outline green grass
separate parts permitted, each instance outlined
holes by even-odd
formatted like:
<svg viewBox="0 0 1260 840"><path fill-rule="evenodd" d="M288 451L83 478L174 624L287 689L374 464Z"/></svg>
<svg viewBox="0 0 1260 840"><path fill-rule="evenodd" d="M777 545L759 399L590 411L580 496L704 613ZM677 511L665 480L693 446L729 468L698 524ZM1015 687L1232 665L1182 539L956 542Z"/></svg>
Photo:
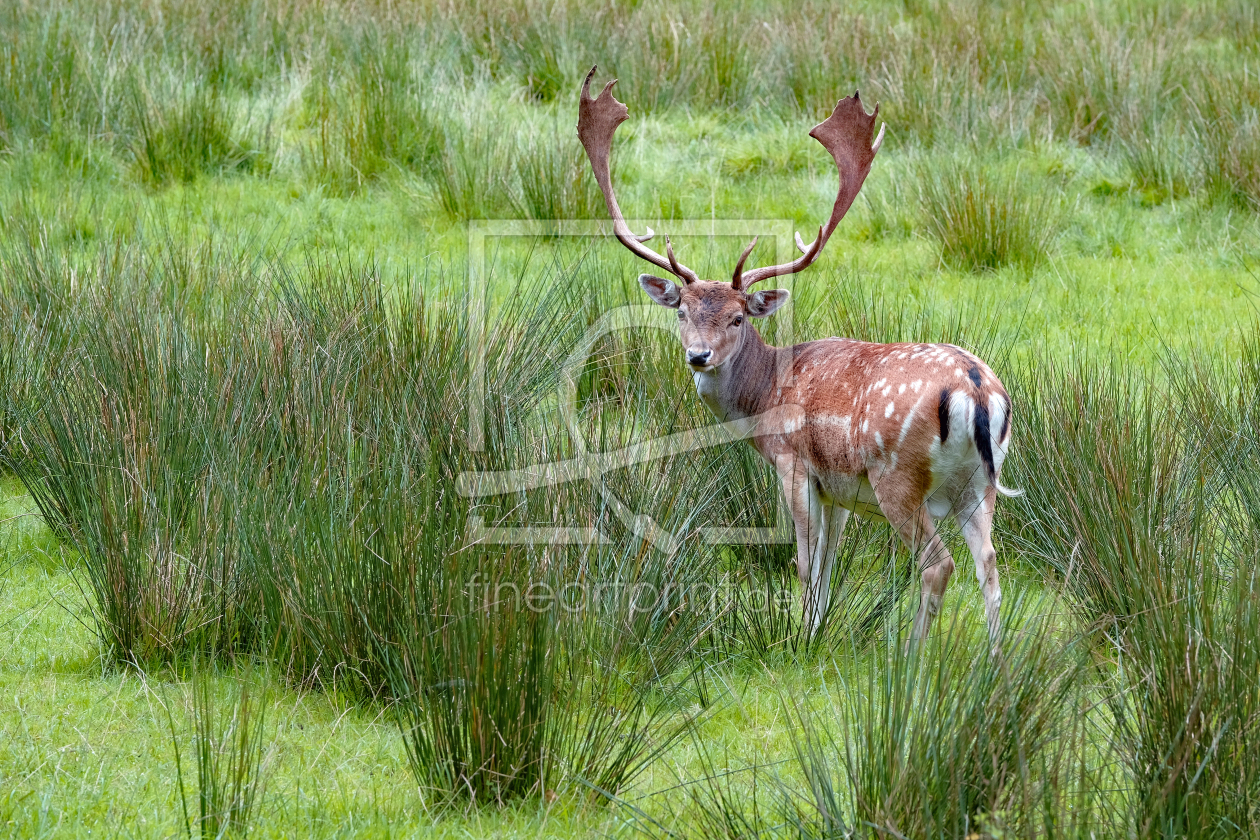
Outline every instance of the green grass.
<svg viewBox="0 0 1260 840"><path fill-rule="evenodd" d="M1257 832L1260 765L1249 750L1260 714L1253 559L1260 530L1257 319L1260 16L1249 3L1060 5L938 2L780 5L769 1L602 6L588 3L356 4L56 3L0 11L0 770L0 828L14 836L179 835L629 836L1222 837ZM577 378L575 428L558 411L559 366L585 330L615 306L645 303L632 280L642 267L612 241L553 234L488 241L489 315L469 320L467 222L478 219L601 219L605 212L571 128L579 79L597 61L632 110L613 159L621 206L665 235L676 220L787 219L805 235L830 211L835 171L807 130L856 87L888 123L888 138L859 201L816 267L788 280L793 304L763 328L783 342L825 336L958 342L989 359L1015 397L1015 447L1004 480L1027 494L1001 503L996 534L1006 596L1004 658L991 660L965 546L946 532L959 566L935 638L915 657L900 646L916 589L886 526L854 523L837 566L835 606L820 644L801 638L790 546L709 546L695 526L772 524L778 482L744 447L717 448L608 472L601 480L467 499L459 475L573 457L575 429L600 452L707 422L668 331L636 329L601 338ZM471 587L560 587L579 580L605 588L572 615L467 597ZM475 516L488 525L598 527L604 544L508 546L470 540ZM726 278L744 240L674 236L681 259L707 277ZM482 326L489 340L485 446L468 442L469 380ZM670 553L646 546L608 493L683 536ZM647 585L673 594L644 611L630 592ZM717 588L732 598L715 604L677 594Z"/></svg>

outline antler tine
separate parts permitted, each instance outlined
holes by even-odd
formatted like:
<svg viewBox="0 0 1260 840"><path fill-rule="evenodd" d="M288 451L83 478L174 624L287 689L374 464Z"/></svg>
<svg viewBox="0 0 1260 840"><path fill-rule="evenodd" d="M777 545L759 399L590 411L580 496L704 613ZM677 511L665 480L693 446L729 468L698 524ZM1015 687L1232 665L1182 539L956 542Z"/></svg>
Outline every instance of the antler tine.
<svg viewBox="0 0 1260 840"><path fill-rule="evenodd" d="M585 79L580 94L577 133L586 152L612 220L615 234L625 247L637 256L678 277L688 284L699 280L695 272L679 264L671 252L668 260L643 244L654 235L650 228L645 236L639 237L632 233L617 203L610 179L610 155L615 129L628 118L628 107L613 97L612 89L617 80L610 80L597 97L590 97L590 84L598 66L591 69Z"/></svg>
<svg viewBox="0 0 1260 840"><path fill-rule="evenodd" d="M686 278L686 270L677 261L674 254L671 242L668 235L665 237L667 257L670 265L670 270L677 276ZM693 275L692 279L695 279Z"/></svg>
<svg viewBox="0 0 1260 840"><path fill-rule="evenodd" d="M737 290L742 289L742 276L745 263L747 259L757 244L758 240L758 236L754 236L753 240L749 244L742 253L735 268L732 279L732 287Z"/></svg>
<svg viewBox="0 0 1260 840"><path fill-rule="evenodd" d="M837 197L829 220L820 228L818 237L807 247L797 232L795 239L802 256L790 263L754 269L747 274L742 283L745 289L768 278L799 272L813 263L857 196L883 141L884 129L882 124L877 138L871 142L879 107L877 103L874 113L867 115L861 103L859 94L856 90L854 95L840 100L830 116L810 132L832 155L836 163L840 180Z"/></svg>

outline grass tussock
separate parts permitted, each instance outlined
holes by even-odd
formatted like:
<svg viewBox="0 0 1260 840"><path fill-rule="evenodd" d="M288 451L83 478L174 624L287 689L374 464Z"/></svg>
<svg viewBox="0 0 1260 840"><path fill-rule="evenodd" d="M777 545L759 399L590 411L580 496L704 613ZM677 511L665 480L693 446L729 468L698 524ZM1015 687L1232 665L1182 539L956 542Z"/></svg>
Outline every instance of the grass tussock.
<svg viewBox="0 0 1260 840"><path fill-rule="evenodd" d="M1114 656L1114 676L1106 697L1116 723L1110 743L1134 781L1129 817L1133 831L1171 836L1222 836L1241 827L1254 831L1256 815L1250 805L1257 769L1241 746L1255 722L1258 691L1249 636L1255 630L1254 580L1248 555L1250 527L1237 521L1229 487L1236 469L1232 451L1212 442L1209 430L1228 428L1245 443L1251 438L1243 415L1218 415L1206 429L1192 402L1172 399L1162 384L1081 366L1055 382L1049 376L1036 380L1032 418L1068 417L1081 418L1036 429L1056 438L1056 446L1024 455L1031 471L1044 477L1020 506L1020 538L1058 571L1083 626L1094 628ZM1219 392L1205 386L1210 376L1185 380L1220 397L1246 387L1246 380L1214 380Z"/></svg>
<svg viewBox="0 0 1260 840"><path fill-rule="evenodd" d="M1109 778L1085 756L1098 715L1083 692L1085 665L1080 650L1055 639L1051 604L1022 603L1012 612L1030 620L1003 639L1001 655L992 656L988 641L952 616L943 616L940 631L925 647L908 654L901 628L909 625L892 615L873 644L851 637L853 655L832 662L820 697L787 691L781 697L791 736L790 771L767 762L744 771L756 778L734 782L714 755L702 749L708 776L690 786L686 807L672 816L689 836L712 837L856 836L861 837L1044 837L1048 825L1072 837L1108 829L1107 815L1101 808Z"/></svg>
<svg viewBox="0 0 1260 840"><path fill-rule="evenodd" d="M192 817L188 807L179 741L172 718L167 722L171 723L183 824L190 837L195 833L204 840L227 837L243 837L249 833L264 799L271 756L265 737L267 694L247 679L235 681L230 711L224 709L216 695L212 669L195 670L192 683L193 757L195 761L198 790L196 817Z"/></svg>
<svg viewBox="0 0 1260 840"><path fill-rule="evenodd" d="M1207 82L1198 108L1203 114L1204 125L1202 135L1205 183L1210 192L1219 199L1253 209L1260 206L1260 82L1253 74L1245 73L1242 79L1234 77Z"/></svg>
<svg viewBox="0 0 1260 840"><path fill-rule="evenodd" d="M945 626L922 658L906 655L904 644L893 638L882 645L865 673L841 684L851 687L838 701L849 705L845 732L827 736L804 717L797 755L813 795L816 818L849 813L852 826L872 827L874 836L966 836L977 831L990 835L1038 837L1045 807L1056 816L1073 797L1072 739L1080 736L1064 718L1080 707L1076 686L1077 658L1052 640L1043 619L1035 619L1018 634L1007 634L998 657L958 626ZM846 789L852 798L846 809L841 791Z"/></svg>
<svg viewBox="0 0 1260 840"><path fill-rule="evenodd" d="M229 104L221 94L200 83L187 96L172 107L146 103L138 93L137 120L138 135L133 153L140 179L148 185L158 187L171 183L188 183L201 176L223 174L231 171L264 174L270 163L269 149L254 147L237 131Z"/></svg>
<svg viewBox="0 0 1260 840"><path fill-rule="evenodd" d="M939 243L942 263L958 270L969 271L995 270L1011 265L1029 270L1048 256L1061 223L1059 206L1053 195L1032 191L1014 174L996 173L973 164L954 161L920 169L920 202L922 216L929 231Z"/></svg>

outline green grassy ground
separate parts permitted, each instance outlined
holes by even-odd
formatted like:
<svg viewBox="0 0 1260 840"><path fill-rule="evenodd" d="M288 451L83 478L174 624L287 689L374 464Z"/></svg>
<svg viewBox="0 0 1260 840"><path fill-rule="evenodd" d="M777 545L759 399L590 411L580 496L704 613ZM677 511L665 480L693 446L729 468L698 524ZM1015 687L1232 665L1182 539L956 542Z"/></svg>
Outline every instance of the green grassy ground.
<svg viewBox="0 0 1260 840"><path fill-rule="evenodd" d="M964 3L602 5L237 3L215 15L193 3L16 3L0 15L0 450L0 829L19 837L208 835L183 819L198 812L196 679L209 679L215 708L232 709L242 679L265 687L261 799L247 831L260 836L704 836L1227 837L1260 829L1260 764L1244 746L1260 725L1251 562L1259 533L1255 327L1260 251L1260 16L1250 4L1107 3L1076 7ZM554 408L555 369L581 331L615 304L641 301L632 280L642 268L610 238L513 241L493 250L492 309L504 329L488 453L470 453L463 437L469 220L603 218L572 128L579 80L598 61L632 110L613 151L621 207L662 234L685 220L787 219L807 237L834 200L834 169L808 132L841 93L879 102L890 133L861 197L816 266L792 280L792 335L957 341L986 355L1016 397L1016 448L1004 480L1029 492L1004 504L997 530L1012 664L1000 680L986 669L979 593L962 545L934 647L920 660L900 656L897 615L870 606L889 564L885 531L854 532L855 575L841 595L880 618L867 627L845 613L825 649L795 650L790 627L765 631L696 609L649 622L613 603L589 627L547 626L544 643L512 623L466 615L473 639L445 635L442 573L425 578L438 605L387 599L434 567L462 575L504 563L506 579L724 579L795 594L783 553L689 543L666 560L617 527L606 504L586 486L489 500L481 512L510 524L544 524L558 513L609 529L612 547L589 556L469 548L455 474L474 467L514 467L572 452ZM431 738L444 703L391 656L422 660L449 684L483 678L511 702L519 678L476 665L498 645L532 653L548 721L597 721L640 700L664 711L644 730L621 723L611 744L646 744L651 760L620 789L601 797L575 763L592 734L557 735L545 761L555 783L469 804L475 771L448 787L409 762L406 714ZM705 422L670 338L638 332L600 343L579 385L584 433L604 447ZM700 518L766 521L775 486L733 450L610 474L611 486L682 533ZM236 579L188 597L191 630L122 597L135 591L182 606L169 569ZM706 277L726 278L744 241L685 236L679 256ZM965 259L1011 231L1025 244L982 265ZM128 618L139 629L134 651L107 642ZM41 518L29 489L54 503L53 523ZM373 557L398 570L377 590ZM475 709L459 707L455 730L471 733ZM117 562L140 575L113 592Z"/></svg>
<svg viewBox="0 0 1260 840"><path fill-rule="evenodd" d="M6 479L4 509L4 532L6 566L0 600L5 621L0 630L5 656L0 668L0 686L6 699L0 725L4 790L0 800L0 820L15 837L77 836L104 832L116 836L173 836L183 834L174 742L177 738L187 763L192 739L192 701L187 672L120 670L103 658L95 636L84 623L87 612L77 580L18 484ZM267 797L252 831L259 836L481 836L562 837L625 833L647 817L672 825L665 803L685 803L687 786L717 767L741 783L754 765L769 765L788 778L794 775L783 763L792 750L793 728L787 707L795 698L826 709L846 688L830 655L798 658L789 655L717 669L713 675L713 708L700 725L620 796L631 808L611 808L583 797L546 804L530 800L506 809L430 811L409 772L397 726L386 709L327 691L297 691L256 667L245 666L245 674L266 686ZM979 588L969 574L961 574L946 598L942 619L982 628ZM1041 588L1036 580L1007 571L1006 590L1033 599ZM231 703L235 671L211 676L220 702ZM177 730L173 739L167 709Z"/></svg>

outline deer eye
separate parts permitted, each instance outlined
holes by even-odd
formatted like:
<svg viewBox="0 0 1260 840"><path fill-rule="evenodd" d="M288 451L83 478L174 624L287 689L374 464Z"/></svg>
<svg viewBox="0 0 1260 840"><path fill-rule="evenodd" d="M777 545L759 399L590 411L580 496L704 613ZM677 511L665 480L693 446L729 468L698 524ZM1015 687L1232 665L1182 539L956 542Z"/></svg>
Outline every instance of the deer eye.
<svg viewBox="0 0 1260 840"><path fill-rule="evenodd" d="M677 314L678 315L678 319L681 321L685 320L686 316L685 312L681 310L679 310Z"/></svg>
<svg viewBox="0 0 1260 840"><path fill-rule="evenodd" d="M732 325L737 327L741 325L743 321L743 316L737 316L732 323Z"/></svg>

